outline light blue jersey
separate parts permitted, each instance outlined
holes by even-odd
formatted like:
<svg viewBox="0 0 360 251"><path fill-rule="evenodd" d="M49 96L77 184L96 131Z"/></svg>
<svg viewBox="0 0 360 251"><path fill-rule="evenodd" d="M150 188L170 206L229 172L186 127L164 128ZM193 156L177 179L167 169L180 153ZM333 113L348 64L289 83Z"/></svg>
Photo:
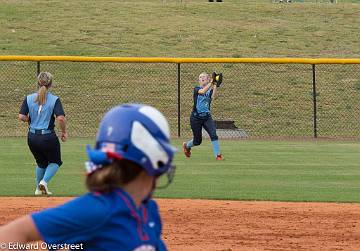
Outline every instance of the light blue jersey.
<svg viewBox="0 0 360 251"><path fill-rule="evenodd" d="M30 118L30 129L37 130L41 130L48 129L49 127L50 122L54 116L54 109L56 102L58 99L58 97L48 92L46 97L46 101L44 105L40 105L35 101L38 94L36 93L31 94L27 96L26 100L27 100L28 109Z"/></svg>
<svg viewBox="0 0 360 251"><path fill-rule="evenodd" d="M202 90L202 87L198 86L194 88L194 105L193 112L197 113L198 114L209 114L210 112L210 107L212 96L213 90L211 89L208 90L205 94L201 95L198 93L201 88Z"/></svg>

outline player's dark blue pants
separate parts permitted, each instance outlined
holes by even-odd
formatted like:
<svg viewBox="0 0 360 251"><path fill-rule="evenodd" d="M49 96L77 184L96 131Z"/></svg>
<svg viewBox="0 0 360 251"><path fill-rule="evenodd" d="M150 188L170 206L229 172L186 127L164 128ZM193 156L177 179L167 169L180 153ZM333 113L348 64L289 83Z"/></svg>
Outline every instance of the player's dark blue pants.
<svg viewBox="0 0 360 251"><path fill-rule="evenodd" d="M60 144L57 136L54 132L46 134L39 134L28 132L28 145L36 161L37 165L41 168L46 168L51 163L56 163L59 167L62 163L61 157Z"/></svg>
<svg viewBox="0 0 360 251"><path fill-rule="evenodd" d="M193 145L196 146L201 144L202 142L202 128L204 128L209 135L212 142L213 141L217 141L218 137L216 133L216 127L215 123L210 114L206 114L205 116L197 116L193 113L192 112L190 119L190 123L193 134Z"/></svg>

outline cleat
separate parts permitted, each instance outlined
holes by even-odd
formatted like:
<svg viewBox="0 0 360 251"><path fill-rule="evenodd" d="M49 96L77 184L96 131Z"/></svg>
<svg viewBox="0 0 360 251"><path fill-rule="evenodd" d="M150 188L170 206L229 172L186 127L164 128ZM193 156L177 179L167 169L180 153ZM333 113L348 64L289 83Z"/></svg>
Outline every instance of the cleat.
<svg viewBox="0 0 360 251"><path fill-rule="evenodd" d="M221 154L219 154L216 156L216 160L220 160L219 161L223 160L223 158Z"/></svg>
<svg viewBox="0 0 360 251"><path fill-rule="evenodd" d="M190 158L191 154L191 149L187 148L186 143L187 142L183 142L183 151L186 157L189 158Z"/></svg>
<svg viewBox="0 0 360 251"><path fill-rule="evenodd" d="M42 195L52 195L52 193L48 190L47 183L43 180L41 180L38 187L39 187L39 191L40 190Z"/></svg>
<svg viewBox="0 0 360 251"><path fill-rule="evenodd" d="M42 193L40 189L38 188L40 187L37 187L34 194L37 195L42 195Z"/></svg>

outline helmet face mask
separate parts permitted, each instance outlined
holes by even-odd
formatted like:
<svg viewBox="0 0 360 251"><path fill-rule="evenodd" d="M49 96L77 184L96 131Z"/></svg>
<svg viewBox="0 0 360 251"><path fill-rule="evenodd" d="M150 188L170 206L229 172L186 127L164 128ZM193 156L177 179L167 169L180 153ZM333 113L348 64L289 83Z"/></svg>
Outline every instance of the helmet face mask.
<svg viewBox="0 0 360 251"><path fill-rule="evenodd" d="M167 179L165 184L159 184L161 185L157 184L156 187L158 189L164 189L168 187L172 182L174 178L176 169L176 166L171 166L165 174L166 178Z"/></svg>
<svg viewBox="0 0 360 251"><path fill-rule="evenodd" d="M125 104L127 105L117 106L106 113L100 124L97 136L95 150L88 149L88 155L90 160L87 166L88 173L100 168L105 164L111 163L112 159L126 159L134 162L143 168L149 176L158 177L164 174L168 175L168 180L172 181L174 174L172 166L173 157L176 151L174 147L170 145L170 132L168 124L164 116L157 110L150 106L134 104Z"/></svg>

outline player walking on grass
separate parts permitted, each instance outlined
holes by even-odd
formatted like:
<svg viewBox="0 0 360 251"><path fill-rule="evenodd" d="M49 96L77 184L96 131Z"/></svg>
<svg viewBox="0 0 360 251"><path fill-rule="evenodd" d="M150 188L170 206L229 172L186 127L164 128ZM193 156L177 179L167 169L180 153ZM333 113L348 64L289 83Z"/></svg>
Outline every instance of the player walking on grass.
<svg viewBox="0 0 360 251"><path fill-rule="evenodd" d="M29 94L24 100L20 109L19 118L21 121L29 123L28 139L28 145L37 163L36 172L36 186L35 195L52 195L48 188L48 184L59 168L62 164L60 148L60 144L54 130L56 117L56 119L61 129L61 139L64 143L67 139L65 115L60 99L48 91L52 85L52 75L47 72L41 72L38 76L38 85L39 89L37 93Z"/></svg>
<svg viewBox="0 0 360 251"><path fill-rule="evenodd" d="M0 228L0 243L24 243L42 239L48 244L56 245L75 244L87 251L112 251L119 250L145 251L167 250L161 239L162 226L157 204L151 197L157 185L157 180L161 175L166 174L168 179L168 185L172 181L175 169L172 165L175 150L170 144L170 133L167 121L163 115L153 107L141 105L128 104L114 108L105 115L100 124L94 149L86 148L89 160L86 165L87 174L86 185L90 192L63 205L55 208L45 210L16 220ZM70 245L70 250L75 250Z"/></svg>
<svg viewBox="0 0 360 251"><path fill-rule="evenodd" d="M218 75L214 72L211 80L210 75L206 73L201 73L199 76L199 86L194 88L193 99L193 109L190 118L190 123L193 134L193 139L183 143L183 150L186 157L189 158L191 155L191 148L194 146L199 146L202 142L202 127L206 130L210 137L212 143L214 156L215 156L216 160L223 160L222 156L220 152L218 137L216 133L216 128L215 123L212 118L210 110L211 101L215 99L217 94L217 87L221 86L222 78L222 74ZM220 76L220 78L216 79Z"/></svg>

